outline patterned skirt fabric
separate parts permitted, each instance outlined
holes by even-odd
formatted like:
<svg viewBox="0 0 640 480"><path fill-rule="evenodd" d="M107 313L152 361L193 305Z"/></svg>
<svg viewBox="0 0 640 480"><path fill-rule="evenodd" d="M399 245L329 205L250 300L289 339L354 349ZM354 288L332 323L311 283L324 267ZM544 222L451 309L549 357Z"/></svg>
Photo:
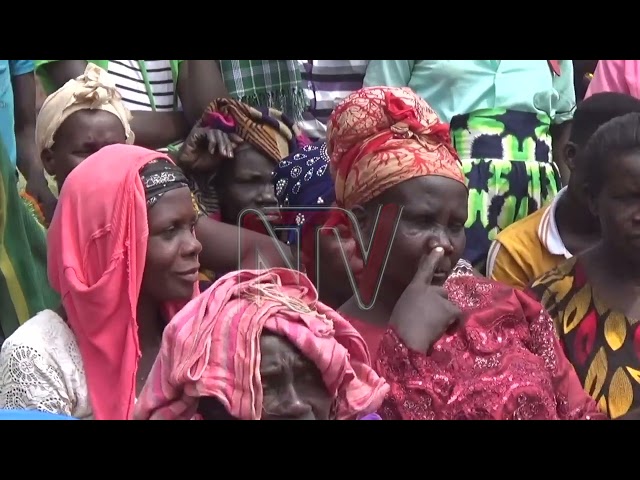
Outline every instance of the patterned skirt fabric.
<svg viewBox="0 0 640 480"><path fill-rule="evenodd" d="M491 109L454 117L451 122L451 132L454 145L460 156L469 187L469 207L466 228L467 241L464 258L473 264L475 268L484 273L487 254L490 245L500 231L516 221L525 217L550 203L561 187L559 171L552 161L551 151L550 118L544 115L500 109Z"/></svg>

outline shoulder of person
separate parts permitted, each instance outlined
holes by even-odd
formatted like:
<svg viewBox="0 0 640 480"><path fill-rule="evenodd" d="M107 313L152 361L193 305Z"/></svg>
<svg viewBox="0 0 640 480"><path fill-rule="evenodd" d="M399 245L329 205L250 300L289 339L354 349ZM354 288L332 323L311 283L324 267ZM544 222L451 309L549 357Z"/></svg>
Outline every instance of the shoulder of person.
<svg viewBox="0 0 640 480"><path fill-rule="evenodd" d="M538 230L543 216L547 208L541 208L532 214L510 225L499 233L496 237L496 241L500 243L503 248L505 248L511 252L515 251L530 252L532 248L540 249L542 245L538 234Z"/></svg>
<svg viewBox="0 0 640 480"><path fill-rule="evenodd" d="M80 418L90 418L91 411L81 355L74 334L61 316L50 310L44 310L20 326L4 343L0 352L0 408L13 408L20 404L26 408L70 415Z"/></svg>
<svg viewBox="0 0 640 480"><path fill-rule="evenodd" d="M530 289L536 292L543 290L555 291L556 290L566 288L566 282L562 282L568 277L573 277L575 273L574 270L578 256L575 256L562 262L555 268L545 273L536 279L531 284Z"/></svg>
<svg viewBox="0 0 640 480"><path fill-rule="evenodd" d="M13 334L6 339L3 348L10 345L25 344L35 348L46 347L51 340L65 340L72 339L75 343L75 338L71 330L64 320L55 312L51 310L43 310L20 326Z"/></svg>

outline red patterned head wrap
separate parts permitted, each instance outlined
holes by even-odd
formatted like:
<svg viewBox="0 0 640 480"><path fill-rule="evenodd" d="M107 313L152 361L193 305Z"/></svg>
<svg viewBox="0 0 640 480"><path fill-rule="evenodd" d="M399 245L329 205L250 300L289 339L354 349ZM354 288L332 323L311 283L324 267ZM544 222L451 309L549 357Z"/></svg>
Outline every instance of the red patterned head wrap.
<svg viewBox="0 0 640 480"><path fill-rule="evenodd" d="M448 125L441 122L434 110L409 88L385 87L369 87L352 93L335 109L328 122L327 141L329 154L331 158L331 172L335 181L336 203L347 210L355 205L362 205L392 187L406 180L420 176L433 175L444 176L458 181L466 185L458 157L450 142Z"/></svg>

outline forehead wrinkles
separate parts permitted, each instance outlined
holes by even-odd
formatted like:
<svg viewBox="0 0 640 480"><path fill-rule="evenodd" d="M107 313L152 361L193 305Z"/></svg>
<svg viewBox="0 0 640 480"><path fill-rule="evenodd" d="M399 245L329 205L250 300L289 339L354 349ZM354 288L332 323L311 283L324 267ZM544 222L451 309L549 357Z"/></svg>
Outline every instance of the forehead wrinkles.
<svg viewBox="0 0 640 480"><path fill-rule="evenodd" d="M307 359L290 341L270 332L263 331L263 334L260 340L263 359L267 358L269 362L267 366L270 365L283 363L288 365L307 363Z"/></svg>
<svg viewBox="0 0 640 480"><path fill-rule="evenodd" d="M100 141L107 141L118 140L125 144L126 140L126 135L124 127L117 117L109 112L98 110L83 110L76 112L66 119L65 119L56 131L54 135L54 145L57 143L74 143L79 144Z"/></svg>

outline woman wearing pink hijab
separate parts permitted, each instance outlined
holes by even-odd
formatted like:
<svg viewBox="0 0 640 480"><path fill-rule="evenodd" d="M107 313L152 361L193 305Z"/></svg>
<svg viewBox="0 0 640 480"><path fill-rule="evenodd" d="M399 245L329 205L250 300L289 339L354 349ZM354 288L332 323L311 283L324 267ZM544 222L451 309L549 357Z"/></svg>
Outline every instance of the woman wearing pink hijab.
<svg viewBox="0 0 640 480"><path fill-rule="evenodd" d="M64 312L43 311L22 325L4 344L0 356L0 409L34 409L83 418L123 420L131 417L135 400L157 355L164 327L175 313L197 293L198 255L202 247L193 234L197 216L185 176L165 155L136 146L118 144L105 147L82 162L66 178L48 234L48 273L51 286L61 295Z"/></svg>
<svg viewBox="0 0 640 480"><path fill-rule="evenodd" d="M279 420L380 419L375 415L390 387L372 369L367 345L353 327L335 311L318 301L318 295L310 280L305 276L287 269L272 269L265 271L241 271L227 274L178 313L166 328L160 353L136 405L134 418L158 420L193 419Z"/></svg>

